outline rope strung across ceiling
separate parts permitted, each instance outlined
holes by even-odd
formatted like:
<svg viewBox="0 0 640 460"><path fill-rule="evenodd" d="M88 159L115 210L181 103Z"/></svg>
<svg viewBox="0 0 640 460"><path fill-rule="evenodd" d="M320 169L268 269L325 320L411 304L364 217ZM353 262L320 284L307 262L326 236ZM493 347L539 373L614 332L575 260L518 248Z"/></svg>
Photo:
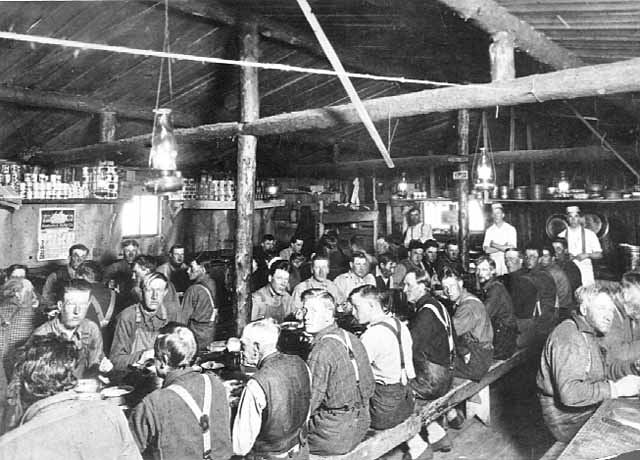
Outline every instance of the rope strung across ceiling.
<svg viewBox="0 0 640 460"><path fill-rule="evenodd" d="M102 51L142 56L174 59L205 63L232 65L290 72L296 72L332 76L338 76L338 72L332 70L302 67L273 63L249 62L243 61L170 52L140 49L121 46L108 45L25 34L0 31L0 39L10 40L51 45L88 50ZM463 86L471 86L447 82L400 77L384 76L350 72L345 73L350 78L395 82L399 83L446 87Z"/></svg>

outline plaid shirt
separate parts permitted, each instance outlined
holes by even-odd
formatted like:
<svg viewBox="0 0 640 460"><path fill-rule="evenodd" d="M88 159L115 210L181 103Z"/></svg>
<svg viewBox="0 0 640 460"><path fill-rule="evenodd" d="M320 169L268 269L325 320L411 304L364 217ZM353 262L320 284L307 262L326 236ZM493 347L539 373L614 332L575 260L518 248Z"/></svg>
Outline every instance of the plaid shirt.
<svg viewBox="0 0 640 460"><path fill-rule="evenodd" d="M37 314L37 310L29 306L25 307L16 302L8 301L0 303L0 362L7 374L7 379L11 376L15 359L15 350L24 344L31 335L36 325Z"/></svg>
<svg viewBox="0 0 640 460"><path fill-rule="evenodd" d="M375 387L374 377L366 351L360 340L352 334L341 329L337 325L333 324L318 333L313 340L313 347L308 358L308 362L312 375L311 410L312 414L321 410L342 409L360 406L368 407L369 400L373 394ZM359 372L359 391L356 382L355 371L344 345L338 340L331 338L322 339L328 334L336 335L344 340L345 331L349 337Z"/></svg>

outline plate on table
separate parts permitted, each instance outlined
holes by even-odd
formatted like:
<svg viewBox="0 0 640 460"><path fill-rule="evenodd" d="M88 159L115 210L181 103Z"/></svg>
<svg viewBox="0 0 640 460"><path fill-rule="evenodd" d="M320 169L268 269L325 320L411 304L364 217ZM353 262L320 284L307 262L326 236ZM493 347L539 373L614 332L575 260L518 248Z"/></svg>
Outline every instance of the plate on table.
<svg viewBox="0 0 640 460"><path fill-rule="evenodd" d="M303 326L300 322L294 321L285 321L287 322L282 322L280 325L281 329L286 330L293 331L301 329Z"/></svg>
<svg viewBox="0 0 640 460"><path fill-rule="evenodd" d="M209 361L199 364L199 365L203 370L214 371L224 368L226 366L222 363L221 363L214 361Z"/></svg>

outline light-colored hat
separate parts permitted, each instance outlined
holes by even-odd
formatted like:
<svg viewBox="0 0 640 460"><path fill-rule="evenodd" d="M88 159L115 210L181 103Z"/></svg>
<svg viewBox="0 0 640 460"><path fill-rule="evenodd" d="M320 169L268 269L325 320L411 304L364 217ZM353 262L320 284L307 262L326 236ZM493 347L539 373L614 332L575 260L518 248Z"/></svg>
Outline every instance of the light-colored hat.
<svg viewBox="0 0 640 460"><path fill-rule="evenodd" d="M492 210L501 209L501 210L503 209L503 205L500 203L493 203L491 206Z"/></svg>
<svg viewBox="0 0 640 460"><path fill-rule="evenodd" d="M579 214L580 212L580 208L577 206L567 206L566 209L567 214L573 214L571 213Z"/></svg>

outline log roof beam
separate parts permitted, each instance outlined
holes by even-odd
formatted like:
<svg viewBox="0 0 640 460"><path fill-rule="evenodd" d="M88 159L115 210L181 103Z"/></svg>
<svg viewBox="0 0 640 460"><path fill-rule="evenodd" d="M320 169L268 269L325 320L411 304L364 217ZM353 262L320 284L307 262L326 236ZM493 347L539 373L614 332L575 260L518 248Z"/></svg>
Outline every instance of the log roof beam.
<svg viewBox="0 0 640 460"><path fill-rule="evenodd" d="M569 69L485 84L477 84L427 90L366 100L364 104L373 121L415 116L438 112L446 112L463 108L471 109L497 106L510 106L540 102L640 91L640 57L626 61ZM201 142L243 134L259 136L274 135L307 130L326 129L358 123L360 120L352 104L304 110L265 117L249 123L230 122L176 129L175 134L179 143ZM77 152L83 151L87 158L94 158L95 148L105 152L109 149L117 150L125 144L150 142L150 133L110 143L73 149ZM58 156L67 154L69 150L50 153Z"/></svg>
<svg viewBox="0 0 640 460"><path fill-rule="evenodd" d="M585 66L586 64L580 57L556 43L543 33L538 31L528 23L511 14L507 9L492 0L438 0L443 4L453 10L465 20L470 20L480 28L492 36L500 32L507 32L512 35L517 48L525 52L538 61L549 66L554 69L559 70ZM638 113L635 105L627 99L606 98L610 103L637 117Z"/></svg>
<svg viewBox="0 0 640 460"><path fill-rule="evenodd" d="M615 159L614 154L602 146L595 145L580 147L525 150L515 150L497 151L492 153L496 164L521 163L528 163L532 161L597 161ZM372 159L370 160L344 161L333 163L300 164L296 167L299 173L312 171L333 172L337 173L345 171L349 173L359 170L387 169L382 159ZM470 158L462 158L458 155L426 155L421 156L397 157L393 159L398 167L422 167L452 165L465 161L469 161ZM632 146L620 146L616 149L629 155L635 154Z"/></svg>
<svg viewBox="0 0 640 460"><path fill-rule="evenodd" d="M191 0L187 2L170 2L169 8L190 15L200 17L230 26L234 26L242 22L255 22L258 26L260 34L264 37L289 45L300 48L326 60L324 52L314 35L265 17L251 13L240 8L231 8L215 0ZM418 70L412 67L400 66L396 64L390 64L373 56L369 56L360 52L355 52L347 48L335 46L336 51L343 63L348 67L352 69L381 75L392 76L416 77ZM154 4L158 1L140 0L145 4Z"/></svg>
<svg viewBox="0 0 640 460"><path fill-rule="evenodd" d="M109 103L96 98L55 92L21 88L4 85L0 85L0 102L35 107L89 113L115 112L118 117L131 119L153 121L154 115L150 108L142 108L119 103L115 104ZM173 111L172 116L174 125L185 127L199 125L202 121L189 114Z"/></svg>

